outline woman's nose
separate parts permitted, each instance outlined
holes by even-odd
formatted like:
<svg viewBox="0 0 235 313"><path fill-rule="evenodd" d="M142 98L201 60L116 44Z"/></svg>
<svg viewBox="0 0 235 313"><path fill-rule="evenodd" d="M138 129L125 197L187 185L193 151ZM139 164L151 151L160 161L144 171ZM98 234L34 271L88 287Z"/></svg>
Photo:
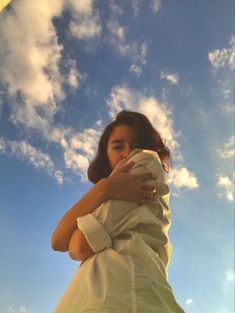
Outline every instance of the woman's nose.
<svg viewBox="0 0 235 313"><path fill-rule="evenodd" d="M128 157L132 150L133 149L129 146L126 146L123 152L123 158L124 158Z"/></svg>

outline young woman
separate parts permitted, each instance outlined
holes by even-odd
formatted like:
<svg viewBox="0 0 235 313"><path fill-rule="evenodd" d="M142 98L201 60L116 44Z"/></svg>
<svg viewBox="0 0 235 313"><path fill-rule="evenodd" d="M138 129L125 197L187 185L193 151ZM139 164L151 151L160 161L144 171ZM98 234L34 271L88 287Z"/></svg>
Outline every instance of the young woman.
<svg viewBox="0 0 235 313"><path fill-rule="evenodd" d="M166 183L164 173L169 171L170 152L146 116L140 113L128 111L122 111L116 117L105 129L99 142L97 155L90 165L88 171L88 177L94 185L64 216L57 226L52 236L52 249L59 251L67 251L72 259L81 261L80 266L53 313L180 313L184 312L176 302L173 291L167 280L167 269L171 254L171 245L168 235L168 230L170 226L169 187Z"/></svg>

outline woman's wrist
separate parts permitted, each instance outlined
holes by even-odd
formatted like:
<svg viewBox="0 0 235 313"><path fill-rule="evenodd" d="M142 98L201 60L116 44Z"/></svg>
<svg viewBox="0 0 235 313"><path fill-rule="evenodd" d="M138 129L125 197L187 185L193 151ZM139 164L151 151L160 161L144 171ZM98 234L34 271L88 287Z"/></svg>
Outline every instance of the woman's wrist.
<svg viewBox="0 0 235 313"><path fill-rule="evenodd" d="M100 188L101 202L103 202L107 201L111 197L109 185L109 177L101 179L98 183Z"/></svg>

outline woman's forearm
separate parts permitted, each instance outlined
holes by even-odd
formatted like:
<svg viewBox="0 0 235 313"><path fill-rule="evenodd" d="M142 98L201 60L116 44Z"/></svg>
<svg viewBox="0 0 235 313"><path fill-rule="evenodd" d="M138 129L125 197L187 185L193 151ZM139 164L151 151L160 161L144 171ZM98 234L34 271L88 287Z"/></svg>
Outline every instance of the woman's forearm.
<svg viewBox="0 0 235 313"><path fill-rule="evenodd" d="M62 252L68 251L70 239L73 233L77 226L77 217L83 216L93 212L100 204L107 200L107 196L106 189L107 183L106 179L102 179L91 188L84 196L67 211L60 221L52 235L51 240L51 245L53 249L59 251L64 251Z"/></svg>

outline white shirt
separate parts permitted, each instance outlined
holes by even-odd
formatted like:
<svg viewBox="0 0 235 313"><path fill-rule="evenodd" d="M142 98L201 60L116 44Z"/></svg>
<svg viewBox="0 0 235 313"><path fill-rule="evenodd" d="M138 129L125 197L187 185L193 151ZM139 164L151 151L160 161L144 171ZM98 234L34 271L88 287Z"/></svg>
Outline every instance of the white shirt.
<svg viewBox="0 0 235 313"><path fill-rule="evenodd" d="M133 173L152 172L156 178L145 182L156 185L156 193L153 199L147 201L141 206L134 202L128 201L111 199L103 203L90 214L77 218L78 228L83 232L89 245L95 253L83 262L78 269L53 313L184 313L176 301L172 289L167 280L167 269L171 255L172 248L168 235L168 230L170 226L169 188L165 181L164 172L158 155L155 151L134 149L128 157L118 163L111 175L118 169L133 160L135 164L129 172Z"/></svg>

